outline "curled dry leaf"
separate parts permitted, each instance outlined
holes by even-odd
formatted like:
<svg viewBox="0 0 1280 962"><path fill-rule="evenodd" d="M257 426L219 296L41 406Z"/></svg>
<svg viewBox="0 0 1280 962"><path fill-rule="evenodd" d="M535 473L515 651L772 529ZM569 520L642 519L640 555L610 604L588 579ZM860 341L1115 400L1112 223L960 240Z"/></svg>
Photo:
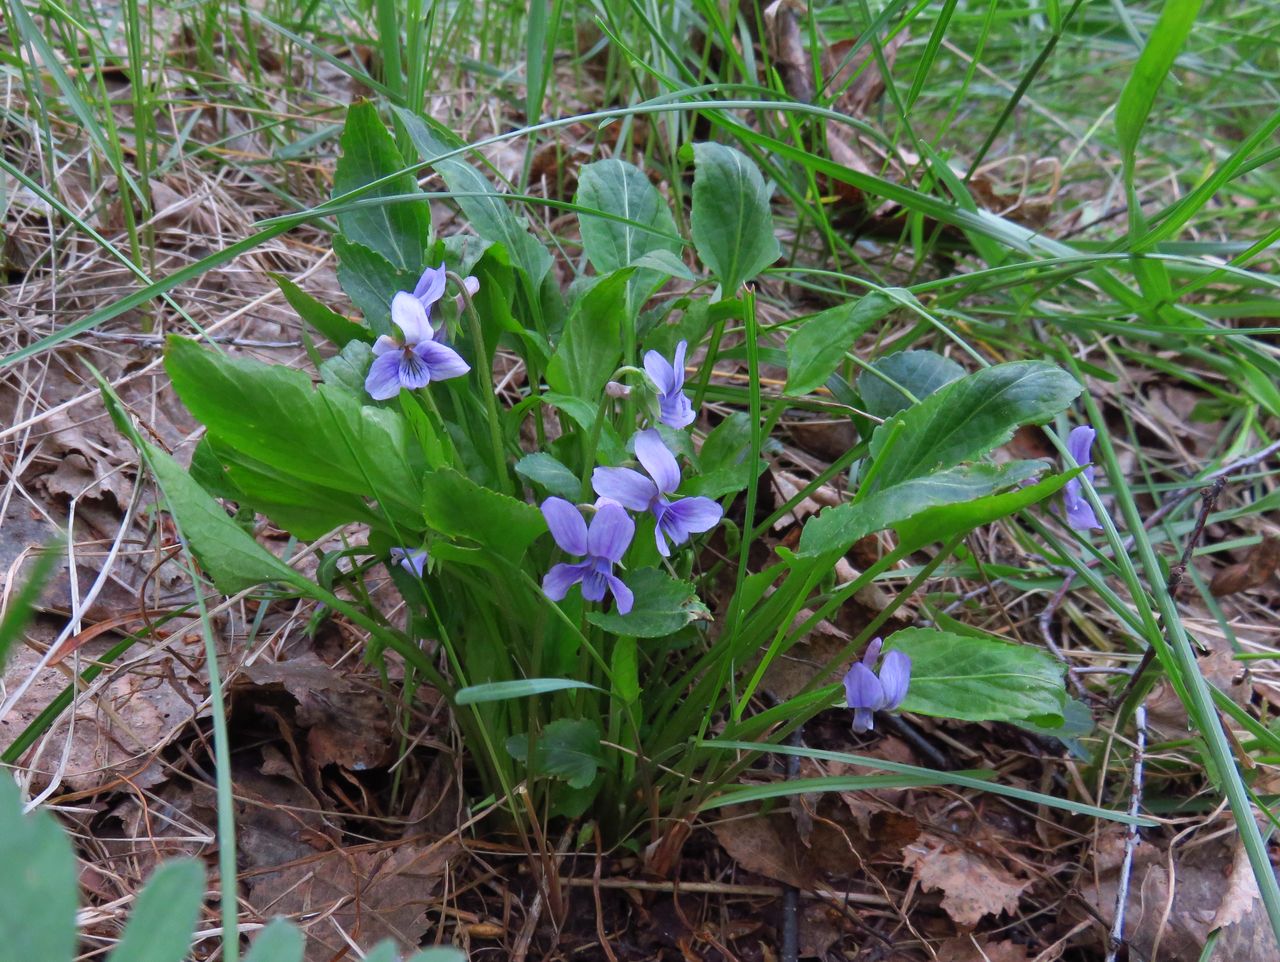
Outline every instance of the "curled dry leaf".
<svg viewBox="0 0 1280 962"><path fill-rule="evenodd" d="M992 859L926 832L914 843L904 848L902 864L913 872L922 889L943 891L942 907L958 925L974 926L985 916L1015 911L1022 893L1030 883L1014 877L1006 867Z"/></svg>
<svg viewBox="0 0 1280 962"><path fill-rule="evenodd" d="M1221 570L1212 579L1210 590L1214 596L1224 596L1258 588L1265 584L1275 573L1280 563L1280 537L1267 533L1250 551L1245 560Z"/></svg>
<svg viewBox="0 0 1280 962"><path fill-rule="evenodd" d="M1029 962L1034 958L1039 962L1050 962L1059 956L1060 952L1048 956L1031 954L1027 947L1010 940L991 940L983 937L967 936L967 937L946 939L938 949L937 962Z"/></svg>

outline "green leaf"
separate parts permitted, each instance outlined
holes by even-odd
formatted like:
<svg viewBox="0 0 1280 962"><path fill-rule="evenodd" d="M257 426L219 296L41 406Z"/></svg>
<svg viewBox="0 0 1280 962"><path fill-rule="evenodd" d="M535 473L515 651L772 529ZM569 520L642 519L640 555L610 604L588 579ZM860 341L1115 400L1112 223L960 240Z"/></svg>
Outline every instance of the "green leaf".
<svg viewBox="0 0 1280 962"><path fill-rule="evenodd" d="M908 550L965 533L983 525L1015 513L1054 494L1083 468L1047 477L1035 484L958 503L941 505L924 510L895 525L901 547ZM1038 461L1010 462L1010 465L1024 465L1028 477L1043 469L1044 463Z"/></svg>
<svg viewBox="0 0 1280 962"><path fill-rule="evenodd" d="M944 356L927 350L911 350L892 354L877 360L870 365L873 370L865 371L858 377L857 386L863 401L863 409L874 417L886 419L909 407L915 401L922 400L948 384L963 377L965 373L963 366ZM899 386L909 392L915 400L902 393ZM877 371L885 377L877 376ZM898 387L888 382L895 382Z"/></svg>
<svg viewBox="0 0 1280 962"><path fill-rule="evenodd" d="M1008 441L1019 425L1044 423L1061 411L1080 393L1081 387L1073 377L1052 363L1041 361L1020 361L991 366L951 383L880 425L871 437L870 450L876 464L872 486L878 490L985 455L995 447ZM886 451L887 440L893 438L892 446Z"/></svg>
<svg viewBox="0 0 1280 962"><path fill-rule="evenodd" d="M822 386L834 372L857 339L899 304L894 299L880 292L873 292L855 301L848 301L803 320L787 341L787 376L786 393L797 396L807 394ZM897 294L915 300L909 291L893 289Z"/></svg>
<svg viewBox="0 0 1280 962"><path fill-rule="evenodd" d="M341 387L349 394L363 402L368 396L364 384L374 357L370 345L362 340L353 340L346 344L338 355L332 356L321 363L319 370L321 377L325 383Z"/></svg>
<svg viewBox="0 0 1280 962"><path fill-rule="evenodd" d="M422 510L427 525L440 533L453 537L463 537L475 541L496 553L512 560L518 560L534 540L547 530L545 519L536 507L480 485L452 468L443 468L425 474L422 484L423 493Z"/></svg>
<svg viewBox="0 0 1280 962"><path fill-rule="evenodd" d="M1193 27L1203 0L1165 0L1158 19L1122 91L1116 110L1115 121L1123 156L1127 166L1131 167L1140 137L1160 86L1174 63L1179 52Z"/></svg>
<svg viewBox="0 0 1280 962"><path fill-rule="evenodd" d="M360 496L374 497L393 522L411 530L420 527L421 484L417 472L406 458L412 446L405 419L394 410L366 405L339 387L324 384L314 388L307 373L282 366L232 358L200 347L196 342L175 336L167 342L165 365L175 389L190 411L220 442L284 473L310 483Z"/></svg>
<svg viewBox="0 0 1280 962"><path fill-rule="evenodd" d="M591 785L602 762L600 744L603 734L598 722L585 719L560 719L549 723L535 740L535 767L543 773L566 780L571 788L584 789ZM520 734L509 738L506 743L507 750L518 761L528 763L528 735Z"/></svg>
<svg viewBox="0 0 1280 962"><path fill-rule="evenodd" d="M324 305L282 275L272 272L268 275L275 281L289 303L304 321L311 325L316 331L340 348L352 341L373 341L374 335L370 329L354 322Z"/></svg>
<svg viewBox="0 0 1280 962"><path fill-rule="evenodd" d="M508 681L487 683L469 686L458 691L455 700L458 705L476 704L501 701L570 689L587 689L603 691L596 686L586 682L559 678L530 678Z"/></svg>
<svg viewBox="0 0 1280 962"><path fill-rule="evenodd" d="M36 554L34 565L21 589L9 599L3 616L0 620L0 673L4 668L10 651L36 612L36 605L54 569L60 564L62 557L51 543Z"/></svg>
<svg viewBox="0 0 1280 962"><path fill-rule="evenodd" d="M376 944L373 948L365 957L364 962L400 962L400 956L395 942L389 939L385 939Z"/></svg>
<svg viewBox="0 0 1280 962"><path fill-rule="evenodd" d="M254 939L244 962L303 962L304 940L301 931L284 919L277 918L270 922Z"/></svg>
<svg viewBox="0 0 1280 962"><path fill-rule="evenodd" d="M911 682L902 709L909 712L970 721L1026 721L1046 727L1062 726L1067 695L1063 686L1064 666L1047 653L1035 647L1009 643L991 637L981 638L930 629L910 628L896 632L885 640L885 650L900 650L912 660Z"/></svg>
<svg viewBox="0 0 1280 962"><path fill-rule="evenodd" d="M19 790L9 775L0 776L0 862L6 874L5 894L0 903L0 949L7 959L46 962L70 962L75 952L78 936L76 922L78 884L76 863L70 840L48 811L40 810L24 817Z"/></svg>
<svg viewBox="0 0 1280 962"><path fill-rule="evenodd" d="M193 859L172 859L160 865L139 895L121 940L108 957L108 962L181 962L188 954L204 893L205 872L201 863Z"/></svg>
<svg viewBox="0 0 1280 962"><path fill-rule="evenodd" d="M770 192L755 165L735 148L708 142L694 144L695 178L692 193L691 229L695 246L700 257L718 279L725 299L735 296L741 285L777 260L781 252L773 231L773 221L769 201Z"/></svg>
<svg viewBox="0 0 1280 962"><path fill-rule="evenodd" d="M593 624L616 635L649 638L669 636L693 621L710 619L710 612L699 599L693 585L672 578L657 568L646 568L623 575L623 579L635 596L633 609L626 615L610 612L592 611L587 613L587 619Z"/></svg>
<svg viewBox="0 0 1280 962"><path fill-rule="evenodd" d="M535 289L540 287L552 264L551 256L543 244L530 234L526 218L513 212L508 199L496 192L487 178L469 164L457 157L436 160L443 155L453 152L458 145L449 143L432 129L417 115L397 106L395 112L404 125L423 162L433 167L441 176L472 229L482 238L503 245L515 265L523 269Z"/></svg>
<svg viewBox="0 0 1280 962"><path fill-rule="evenodd" d="M1026 480L1044 469L1043 462L1023 462L999 464L978 464L953 468L910 480L876 492L858 501L825 509L807 521L801 534L799 555L809 557L835 552L844 553L857 541L869 534L891 527L900 527L910 519L939 506L971 501Z"/></svg>
<svg viewBox="0 0 1280 962"><path fill-rule="evenodd" d="M537 452L525 456L516 463L515 468L516 473L531 483L539 486L549 493L575 502L581 494L582 486L581 480L555 457L544 452Z"/></svg>
<svg viewBox="0 0 1280 962"><path fill-rule="evenodd" d="M428 201L377 204L376 199L420 194L414 174L405 171L385 184L361 196L362 204L345 210L337 215L340 232L346 239L378 253L396 268L413 273L415 282L424 265L424 250L431 228ZM335 169L333 197L341 196L382 178L404 170L405 162L371 103L362 100L349 108L340 144L342 154Z"/></svg>
<svg viewBox="0 0 1280 962"><path fill-rule="evenodd" d="M366 246L339 236L333 239L333 245L339 261L337 275L343 290L363 315L365 322L375 335L390 335L393 327L390 315L390 303L395 293L401 290L412 290L418 278L413 272L397 268L381 254Z"/></svg>
<svg viewBox="0 0 1280 962"><path fill-rule="evenodd" d="M580 231L585 254L598 274L606 274L635 265L643 258L664 255L674 261L677 271L684 268L678 256L683 246L670 210L662 196L640 169L622 160L604 159L581 167L575 203L621 219L608 219L579 212ZM630 282L632 304L652 290L661 277L654 269L637 270Z"/></svg>
<svg viewBox="0 0 1280 962"><path fill-rule="evenodd" d="M466 962L466 956L459 950L451 946L446 947L442 946L421 950L409 958L406 962Z"/></svg>
<svg viewBox="0 0 1280 962"><path fill-rule="evenodd" d="M622 361L622 323L630 323L627 304L627 282L633 270L626 268L601 279L574 304L563 333L547 368L546 379L553 391L570 395L595 405L599 404L605 385Z"/></svg>

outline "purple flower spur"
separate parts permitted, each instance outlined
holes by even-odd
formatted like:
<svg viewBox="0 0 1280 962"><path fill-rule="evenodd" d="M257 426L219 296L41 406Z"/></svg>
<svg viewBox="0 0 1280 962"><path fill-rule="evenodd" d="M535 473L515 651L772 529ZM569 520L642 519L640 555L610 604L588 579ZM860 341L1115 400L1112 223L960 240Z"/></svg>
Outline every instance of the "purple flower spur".
<svg viewBox="0 0 1280 962"><path fill-rule="evenodd" d="M672 494L681 482L681 474L675 458L665 445L656 429L649 428L635 435L635 454L648 475L629 468L615 467L597 467L592 474L592 484L597 495L612 500L633 511L651 511L657 520L655 535L658 551L665 557L671 555L667 539L677 545L687 541L692 534L707 531L720 522L723 512L719 504L707 497L693 497L670 500L666 496Z"/></svg>
<svg viewBox="0 0 1280 962"><path fill-rule="evenodd" d="M878 674L873 670L882 648L882 640L876 637L868 646L862 659L854 664L843 679L849 708L854 709L853 730L860 734L874 729L874 712L881 710L893 710L901 704L907 693L911 672L911 659L903 653L895 650L886 654Z"/></svg>
<svg viewBox="0 0 1280 962"><path fill-rule="evenodd" d="M1065 484L1063 498L1068 523L1074 530L1085 531L1102 528L1091 505L1084 495L1081 476L1092 485L1095 471L1091 463L1091 448L1096 435L1096 430L1085 424L1071 430L1067 443L1068 451L1076 464L1085 466L1082 473Z"/></svg>
<svg viewBox="0 0 1280 962"><path fill-rule="evenodd" d="M625 615L633 609L633 593L613 572L614 565L620 561L634 537L635 525L622 506L612 501L602 500L597 505L595 515L588 527L578 507L563 498L552 497L543 502L541 509L556 544L568 554L586 557L583 561L572 563L558 563L548 571L543 580L543 592L553 601L561 601L573 585L580 583L584 599L595 602L602 601L607 593L611 593L615 600L618 613Z"/></svg>
<svg viewBox="0 0 1280 962"><path fill-rule="evenodd" d="M683 340L677 344L673 360L669 362L656 351L648 351L643 358L644 369L658 391L659 421L674 429L682 429L694 421L695 415L690 399L683 393L685 359L688 343Z"/></svg>
<svg viewBox="0 0 1280 962"><path fill-rule="evenodd" d="M442 380L466 374L471 368L453 349L434 340L435 334L430 322L429 310L443 294L445 283L445 269L443 264L438 268L425 271L412 293L405 291L397 292L391 301L391 319L401 332L397 338L381 335L373 345L374 359L365 382L366 391L376 400L385 400L397 395L401 388L413 390L424 387L433 380Z"/></svg>
<svg viewBox="0 0 1280 962"><path fill-rule="evenodd" d="M423 577L426 564L428 560L428 554L425 549L417 548L391 547L390 552L391 562L398 565L407 572L419 578Z"/></svg>

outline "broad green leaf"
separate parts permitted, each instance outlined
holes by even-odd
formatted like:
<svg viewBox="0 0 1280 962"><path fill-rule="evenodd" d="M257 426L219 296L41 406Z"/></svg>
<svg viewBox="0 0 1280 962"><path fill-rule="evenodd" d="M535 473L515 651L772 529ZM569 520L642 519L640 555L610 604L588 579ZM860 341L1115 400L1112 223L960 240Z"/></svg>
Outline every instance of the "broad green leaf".
<svg viewBox="0 0 1280 962"><path fill-rule="evenodd" d="M418 473L408 460L410 437L404 418L394 410L364 404L341 388L324 384L314 388L307 373L279 365L236 359L202 348L196 342L175 336L168 340L165 365L176 391L193 415L203 423L215 438L256 460L310 483L376 499L392 521L413 530L420 525L421 485Z"/></svg>
<svg viewBox="0 0 1280 962"><path fill-rule="evenodd" d="M422 483L422 512L428 526L445 535L470 539L511 560L518 560L533 541L546 531L546 522L538 508L480 485L451 467L425 473Z"/></svg>
<svg viewBox="0 0 1280 962"><path fill-rule="evenodd" d="M190 951L192 938L204 894L205 872L201 863L193 859L174 859L165 862L158 867L138 897L121 940L108 957L108 962L182 962Z"/></svg>
<svg viewBox="0 0 1280 962"><path fill-rule="evenodd" d="M1027 721L1047 727L1062 726L1067 695L1063 686L1064 666L1040 648L930 629L910 628L896 632L885 640L885 650L900 650L912 660L911 682L902 709L909 712L972 721Z"/></svg>
<svg viewBox="0 0 1280 962"><path fill-rule="evenodd" d="M1127 165L1131 167L1140 137L1160 86L1174 63L1179 52L1193 27L1203 0L1165 0L1158 19L1122 91L1116 110L1115 121L1123 156Z"/></svg>
<svg viewBox="0 0 1280 962"><path fill-rule="evenodd" d="M787 340L787 376L786 393L797 396L807 394L824 385L858 338L899 305L894 299L880 292L872 292L859 299L845 302L799 322L797 329ZM894 291L900 295L915 300L908 291Z"/></svg>
<svg viewBox="0 0 1280 962"><path fill-rule="evenodd" d="M362 204L347 209L337 215L341 235L350 241L375 251L397 268L414 274L414 280L424 265L424 253L431 227L427 200L378 204L377 199L420 194L414 174L407 171L362 196ZM338 197L405 169L406 164L373 105L365 100L350 106L339 143L342 152L335 169L333 196Z"/></svg>
<svg viewBox="0 0 1280 962"><path fill-rule="evenodd" d="M811 557L833 552L844 553L857 541L869 534L892 527L900 527L910 519L940 505L952 505L977 499L1027 480L1044 469L1043 462L1024 462L999 464L978 464L953 468L910 480L875 492L858 501L825 509L807 521L802 532L799 547L801 556Z"/></svg>
<svg viewBox="0 0 1280 962"><path fill-rule="evenodd" d="M388 335L394 331L390 315L390 303L396 292L403 290L412 290L418 278L413 272L398 268L375 250L337 235L332 242L339 261L337 273L341 286L354 305L362 312L365 323L375 335Z"/></svg>
<svg viewBox="0 0 1280 962"><path fill-rule="evenodd" d="M575 203L583 207L613 215L618 221L579 212L580 231L586 256L598 274L608 274L623 268L635 266L641 259L654 255L667 255L679 271L684 268L678 256L683 246L666 201L641 170L625 161L610 158L594 162L581 168ZM661 278L654 270L638 270L629 283L632 289L631 303L649 293Z"/></svg>
<svg viewBox="0 0 1280 962"><path fill-rule="evenodd" d="M870 441L871 456L877 461L872 485L876 491L980 457L1009 440L1019 425L1044 423L1063 410L1080 393L1081 387L1073 377L1052 363L1041 361L1020 361L991 366L955 381L889 419L877 428Z"/></svg>
<svg viewBox="0 0 1280 962"><path fill-rule="evenodd" d="M543 773L565 779L572 788L585 789L592 783L601 764L600 745L602 733L599 723L591 720L559 719L548 724L536 738L534 767ZM528 762L529 738L524 733L509 738L506 743L507 750L517 761Z"/></svg>
<svg viewBox="0 0 1280 962"><path fill-rule="evenodd" d="M558 691L576 689L603 690L587 682L558 678L529 678L509 681L487 683L469 686L458 691L455 700L458 705L476 704L501 701Z"/></svg>
<svg viewBox="0 0 1280 962"><path fill-rule="evenodd" d="M893 526L899 536L899 545L908 550L968 532L986 524L1013 514L1054 494L1082 469L1075 470L1047 477L1037 483L1018 487L1013 490L956 503L940 505L926 509ZM1019 479L1021 484L1044 467L1043 461L1011 462L1011 464L1026 466L1027 478ZM906 482L901 488L914 482Z"/></svg>
<svg viewBox="0 0 1280 962"><path fill-rule="evenodd" d="M751 279L778 259L781 252L773 231L773 220L769 202L770 192L755 165L736 149L720 144L707 142L694 144L695 176L692 194L691 229L695 246L700 257L720 282L724 298L733 298L744 282Z"/></svg>
<svg viewBox="0 0 1280 962"><path fill-rule="evenodd" d="M254 939L243 962L302 962L304 950L304 939L300 930L285 919L278 918L271 921Z"/></svg>
<svg viewBox="0 0 1280 962"><path fill-rule="evenodd" d="M526 218L513 212L508 199L496 192L486 177L458 156L437 161L440 156L453 152L459 145L448 141L429 127L418 115L397 106L395 111L409 135L423 162L433 167L442 177L472 229L484 239L504 245L514 264L524 270L534 289L539 288L551 267L552 259L545 246L530 234Z"/></svg>
<svg viewBox="0 0 1280 962"><path fill-rule="evenodd" d="M389 939L385 939L375 945L364 958L364 962L400 962L400 956L395 942Z"/></svg>
<svg viewBox="0 0 1280 962"><path fill-rule="evenodd" d="M672 578L657 568L647 568L620 575L634 594L634 606L627 615L618 614L615 610L607 612L593 611L587 613L587 618L592 624L618 635L645 638L664 637L697 620L708 620L711 613L699 599L692 585Z"/></svg>
<svg viewBox="0 0 1280 962"><path fill-rule="evenodd" d="M926 350L909 350L882 357L871 364L872 370L865 371L858 377L857 386L863 401L863 409L874 417L886 419L909 407L915 401L922 400L948 384L963 377L966 372L958 363L942 355ZM899 387L909 392L912 397L903 394ZM877 376L877 371L885 377Z"/></svg>
<svg viewBox="0 0 1280 962"><path fill-rule="evenodd" d="M598 407L606 384L622 361L622 325L630 323L627 305L627 282L633 270L627 268L602 278L574 304L563 333L547 368L546 378L553 391L570 395Z"/></svg>
<svg viewBox="0 0 1280 962"><path fill-rule="evenodd" d="M341 348L353 340L372 341L375 336L370 329L354 322L326 306L279 273L269 273L287 300L301 318L332 343Z"/></svg>
<svg viewBox="0 0 1280 962"><path fill-rule="evenodd" d="M582 481L563 464L549 453L537 452L523 457L515 465L515 472L529 482L539 486L549 493L574 502L581 495Z"/></svg>
<svg viewBox="0 0 1280 962"><path fill-rule="evenodd" d="M353 340L345 345L340 353L327 359L321 363L319 370L321 377L325 383L341 387L350 394L363 402L368 396L364 385L370 367L374 358L370 345L362 340Z"/></svg>
<svg viewBox="0 0 1280 962"><path fill-rule="evenodd" d="M10 651L36 613L36 605L53 571L62 562L62 557L55 549L54 544L49 544L35 556L35 562L20 590L9 599L3 616L0 620L0 673L2 673Z"/></svg>
<svg viewBox="0 0 1280 962"><path fill-rule="evenodd" d="M6 876L4 895L0 900L0 953L16 962L71 962L76 948L78 935L76 923L78 884L76 863L70 839L48 811L40 810L24 817L20 792L8 773L0 775L0 861Z"/></svg>

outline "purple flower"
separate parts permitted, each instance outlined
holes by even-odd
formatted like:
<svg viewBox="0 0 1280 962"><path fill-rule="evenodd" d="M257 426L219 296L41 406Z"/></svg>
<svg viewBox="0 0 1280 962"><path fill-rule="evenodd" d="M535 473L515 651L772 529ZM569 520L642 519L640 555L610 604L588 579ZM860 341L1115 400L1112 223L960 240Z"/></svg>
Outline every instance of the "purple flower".
<svg viewBox="0 0 1280 962"><path fill-rule="evenodd" d="M589 529L577 507L562 498L552 497L543 502L541 509L556 544L567 553L586 557L582 562L555 564L543 579L543 591L552 601L561 601L573 585L581 583L583 598L589 601L603 601L606 592L613 593L618 613L625 615L632 610L634 593L613 573L613 566L620 561L634 537L635 525L621 505L607 500L599 501Z"/></svg>
<svg viewBox="0 0 1280 962"><path fill-rule="evenodd" d="M1063 497L1068 523L1074 530L1085 531L1101 528L1092 506L1084 496L1080 479L1082 477L1092 485L1095 470L1091 463L1091 448L1096 435L1096 430L1085 424L1072 429L1068 437L1067 448L1072 459L1079 465L1085 466L1081 474L1066 483Z"/></svg>
<svg viewBox="0 0 1280 962"><path fill-rule="evenodd" d="M682 429L692 423L695 417L691 401L683 392L685 358L688 342L682 339L676 346L673 362L669 362L656 351L648 351L643 360L644 369L658 390L659 421L674 429Z"/></svg>
<svg viewBox="0 0 1280 962"><path fill-rule="evenodd" d="M428 558L427 550L420 548L413 549L401 547L391 547L390 552L391 561L418 578L422 578Z"/></svg>
<svg viewBox="0 0 1280 962"><path fill-rule="evenodd" d="M612 500L633 511L652 511L657 521L655 536L658 550L665 558L671 554L667 538L677 545L687 541L691 534L707 531L719 522L724 512L718 503L706 497L690 497L671 501L665 496L674 492L681 482L680 470L674 457L664 444L657 430L650 428L637 433L635 437L635 454L648 475L628 468L612 467L597 467L592 474L592 484L597 495Z"/></svg>
<svg viewBox="0 0 1280 962"><path fill-rule="evenodd" d="M910 680L911 664L910 657L896 649L885 655L878 676L873 669L882 649L882 640L876 637L869 645L862 659L854 664L843 679L848 707L854 710L853 730L860 734L874 729L874 712L880 710L893 710L901 704L906 695Z"/></svg>
<svg viewBox="0 0 1280 962"><path fill-rule="evenodd" d="M430 323L429 309L442 295L445 282L445 269L443 264L438 268L425 270L412 293L401 291L396 293L391 302L391 318L400 331L399 337L380 336L373 345L374 359L365 382L366 391L376 400L384 400L395 396L402 387L412 390L424 387L433 380L442 380L466 374L471 368L454 350L434 340L435 333Z"/></svg>

